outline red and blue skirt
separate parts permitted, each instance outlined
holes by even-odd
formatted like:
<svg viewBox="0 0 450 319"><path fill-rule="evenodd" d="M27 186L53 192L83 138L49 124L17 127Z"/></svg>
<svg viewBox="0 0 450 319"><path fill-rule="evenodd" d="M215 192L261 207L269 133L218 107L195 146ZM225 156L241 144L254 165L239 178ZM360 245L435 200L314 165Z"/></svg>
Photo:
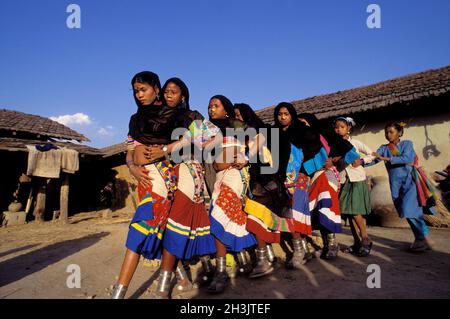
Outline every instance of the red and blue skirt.
<svg viewBox="0 0 450 319"><path fill-rule="evenodd" d="M146 165L145 167L149 175L152 179L151 186L146 188L139 184L138 189L139 204L132 220L130 224L126 244L127 248L149 260L160 259L162 254L162 240L172 201L172 195L175 190L175 174L172 166L166 161L154 164Z"/></svg>
<svg viewBox="0 0 450 319"><path fill-rule="evenodd" d="M202 164L194 161L187 161L176 166L175 171L177 178L177 189L169 214L163 240L163 247L173 255L182 260L188 260L195 256L199 256L216 253L215 241L210 230L210 221L204 198L205 184Z"/></svg>

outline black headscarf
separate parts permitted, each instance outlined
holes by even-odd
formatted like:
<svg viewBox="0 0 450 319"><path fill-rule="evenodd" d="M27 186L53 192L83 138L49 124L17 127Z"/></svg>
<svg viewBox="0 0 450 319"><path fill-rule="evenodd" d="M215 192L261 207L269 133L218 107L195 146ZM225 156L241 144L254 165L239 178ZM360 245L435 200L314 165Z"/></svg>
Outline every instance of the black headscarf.
<svg viewBox="0 0 450 319"><path fill-rule="evenodd" d="M239 110L244 122L246 123L248 127L251 127L257 129L262 128L269 127L269 125L266 125L258 116L248 104L242 103L237 103L235 104L234 105L234 109L238 109Z"/></svg>
<svg viewBox="0 0 450 319"><path fill-rule="evenodd" d="M353 148L353 145L348 141L339 136L334 130L331 126L324 127L317 118L314 114L308 113L302 113L298 115L298 118L302 118L305 119L313 130L324 137L328 143L330 148L330 152L329 157L342 157Z"/></svg>
<svg viewBox="0 0 450 319"><path fill-rule="evenodd" d="M283 127L279 121L278 118L278 114L281 109L282 108L286 108L290 114L291 116L291 121L292 119L291 125L296 123L297 122L298 122L297 114L294 106L290 103L285 102L281 102L275 107L274 112L274 127L281 128Z"/></svg>
<svg viewBox="0 0 450 319"><path fill-rule="evenodd" d="M181 91L181 95L185 98L183 102L179 105L176 107L180 109L185 109L189 110L190 109L189 100L189 90L186 84L181 79L176 77L172 77L166 81L162 89L162 91L163 95L169 83L173 83L179 87Z"/></svg>
<svg viewBox="0 0 450 319"><path fill-rule="evenodd" d="M138 107L137 112L131 116L129 124L129 135L135 140L143 144L149 145L152 144L166 144L170 142L171 133L174 127L173 123L177 112L175 107L174 109L164 106L157 98L151 105L141 105L135 94L133 92L133 96ZM161 93L161 85L158 75L149 71L145 71L139 73L134 76L131 82L132 87L134 91L133 83L146 83L154 88L158 88Z"/></svg>
<svg viewBox="0 0 450 319"><path fill-rule="evenodd" d="M231 101L226 97L222 95L216 95L212 97L211 97L210 101L214 99L216 99L220 100L223 106L228 117L224 119L211 119L210 117L210 121L220 129L224 137L225 135L226 137L226 128L240 128L238 127L244 128L245 124L235 118L234 107Z"/></svg>
<svg viewBox="0 0 450 319"><path fill-rule="evenodd" d="M176 116L174 120L174 127L178 128L182 128L189 129L189 128L193 121L200 120L198 121L203 121L204 117L197 111L190 109L189 98L190 97L188 88L184 81L176 77L174 77L167 80L164 85L162 89L163 95L170 82L174 84L180 88L181 94L184 98L184 100L172 109L176 109ZM197 154L201 154L201 151L192 143L190 146L190 150L189 154L192 156ZM179 151L181 156L185 155L184 154L184 149ZM203 159L199 158L198 160L200 161Z"/></svg>
<svg viewBox="0 0 450 319"><path fill-rule="evenodd" d="M298 122L294 106L290 103L285 102L281 102L275 107L274 112L274 123L273 127L279 129L279 155L280 161L278 170L281 180L284 180L286 177L286 169L289 161L291 150L291 143L294 138L292 127ZM291 116L291 123L287 129L283 131L283 124L282 126L278 119L278 114L282 108L286 108Z"/></svg>
<svg viewBox="0 0 450 319"><path fill-rule="evenodd" d="M210 101L214 99L216 99L220 100L229 118L235 118L234 107L232 102L226 97L222 95L216 95L212 97L211 97Z"/></svg>
<svg viewBox="0 0 450 319"><path fill-rule="evenodd" d="M291 143L302 150L304 157L304 161L308 161L318 154L323 146L321 142L319 133L299 120L298 119L296 111L294 107L291 103L282 102L275 107L274 115L275 127L281 127L278 118L278 114L281 108L286 108L292 117L292 122L288 129L285 131L280 130L280 146ZM286 161L286 166L289 159L284 157L290 155L290 145L286 147L285 153L289 149L288 155L280 156L280 160Z"/></svg>
<svg viewBox="0 0 450 319"><path fill-rule="evenodd" d="M319 134L322 134L322 126L320 122L317 117L313 114L309 113L301 113L298 115L298 119L305 119L308 123L310 128Z"/></svg>
<svg viewBox="0 0 450 319"><path fill-rule="evenodd" d="M202 121L204 119L202 115L198 112L190 109L189 97L190 97L188 88L184 81L176 77L174 77L167 80L162 88L162 92L164 93L169 83L173 83L179 87L181 91L181 95L184 97L184 101L175 107L177 110L176 122L175 127L181 127L188 128L194 120L198 120Z"/></svg>

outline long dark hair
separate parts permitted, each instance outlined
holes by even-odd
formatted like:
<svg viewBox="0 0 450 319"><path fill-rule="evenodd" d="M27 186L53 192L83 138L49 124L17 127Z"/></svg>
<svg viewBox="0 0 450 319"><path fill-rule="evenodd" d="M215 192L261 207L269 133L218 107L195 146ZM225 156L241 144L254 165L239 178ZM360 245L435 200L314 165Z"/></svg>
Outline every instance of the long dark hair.
<svg viewBox="0 0 450 319"><path fill-rule="evenodd" d="M234 104L234 109L238 109L239 110L244 122L246 123L248 127L252 127L258 129L263 127L267 127L267 125L263 122L249 105L244 103L238 103Z"/></svg>
<svg viewBox="0 0 450 319"><path fill-rule="evenodd" d="M317 117L314 114L310 113L302 113L298 114L298 119L305 119L311 129L317 133L320 134L322 134L323 129L321 124Z"/></svg>
<svg viewBox="0 0 450 319"><path fill-rule="evenodd" d="M329 156L332 157L344 156L347 152L351 150L353 146L350 142L344 139L334 131L333 127L329 125L327 126L323 125L317 118L314 114L308 113L302 113L297 116L301 119L305 119L308 123L311 129L317 133L323 136L327 142L330 148L330 152Z"/></svg>
<svg viewBox="0 0 450 319"><path fill-rule="evenodd" d="M136 97L136 94L132 93L138 107L137 112L131 116L129 124L129 135L138 142L149 145L152 144L168 144L171 140L170 138L176 114L176 109L164 107L158 98L150 105L141 105L141 104ZM136 74L131 81L132 86L136 83L145 83L161 91L161 87L159 77L155 72L145 71Z"/></svg>
<svg viewBox="0 0 450 319"><path fill-rule="evenodd" d="M169 83L173 83L179 87L181 91L181 95L185 98L183 102L179 105L177 107L190 110L189 99L189 90L187 86L184 81L177 77L173 77L167 80L162 88L162 94L164 97L164 93Z"/></svg>
<svg viewBox="0 0 450 319"><path fill-rule="evenodd" d="M234 107L232 102L226 96L222 95L214 95L214 96L210 98L209 102L210 102L214 99L216 99L220 100L228 116L228 118L235 118Z"/></svg>
<svg viewBox="0 0 450 319"><path fill-rule="evenodd" d="M216 99L220 100L224 108L227 115L227 117L223 119L212 119L210 116L210 121L219 128L224 136L226 136L226 129L229 128L233 128L236 120L237 121L239 120L235 119L235 116L233 104L228 98L222 95L214 95L214 96L210 98L209 103L214 99Z"/></svg>
<svg viewBox="0 0 450 319"><path fill-rule="evenodd" d="M161 93L161 85L159 77L156 73L149 71L143 71L134 75L131 81L131 85L133 90L133 96L137 105L141 106L140 102L139 102L134 93L134 84L137 83L145 83L149 85L154 88L158 88Z"/></svg>
<svg viewBox="0 0 450 319"><path fill-rule="evenodd" d="M291 126L297 124L298 120L297 115L295 108L291 103L285 102L281 102L275 107L274 112L274 119L275 127L281 128L282 126L278 119L278 114L281 109L282 108L286 108L290 114L291 116Z"/></svg>

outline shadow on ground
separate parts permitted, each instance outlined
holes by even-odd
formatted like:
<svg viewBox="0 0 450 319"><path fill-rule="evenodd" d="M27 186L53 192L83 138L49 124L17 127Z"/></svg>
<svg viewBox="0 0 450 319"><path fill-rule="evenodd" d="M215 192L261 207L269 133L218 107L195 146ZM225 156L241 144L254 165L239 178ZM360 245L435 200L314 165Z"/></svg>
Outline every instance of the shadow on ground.
<svg viewBox="0 0 450 319"><path fill-rule="evenodd" d="M10 284L45 268L65 258L91 246L95 244L104 237L110 234L109 232L99 232L101 233L94 234L80 238L56 243L12 258L2 262L0 262L0 287ZM25 246L16 250L19 251L29 247ZM11 253L11 251L2 254Z"/></svg>

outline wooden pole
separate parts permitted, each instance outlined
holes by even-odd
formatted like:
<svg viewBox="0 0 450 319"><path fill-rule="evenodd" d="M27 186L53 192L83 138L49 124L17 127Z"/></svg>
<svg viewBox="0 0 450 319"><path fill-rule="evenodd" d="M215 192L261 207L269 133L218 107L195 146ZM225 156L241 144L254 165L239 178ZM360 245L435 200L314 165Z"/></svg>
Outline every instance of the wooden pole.
<svg viewBox="0 0 450 319"><path fill-rule="evenodd" d="M47 184L45 179L39 179L39 186L38 193L36 199L36 205L34 209L33 214L35 216L35 220L39 223L44 222L45 207L46 201L46 188Z"/></svg>
<svg viewBox="0 0 450 319"><path fill-rule="evenodd" d="M29 213L31 207L32 199L33 188L31 186L30 191L27 202L25 210L25 213L28 214L28 211Z"/></svg>
<svg viewBox="0 0 450 319"><path fill-rule="evenodd" d="M69 174L65 173L62 173L62 182L60 192L60 215L59 220L64 223L68 225L68 207L69 187Z"/></svg>
<svg viewBox="0 0 450 319"><path fill-rule="evenodd" d="M137 208L137 201L135 197L135 193L133 191L129 182L127 181L126 181L128 188L132 201L133 206L134 208L134 212Z"/></svg>

